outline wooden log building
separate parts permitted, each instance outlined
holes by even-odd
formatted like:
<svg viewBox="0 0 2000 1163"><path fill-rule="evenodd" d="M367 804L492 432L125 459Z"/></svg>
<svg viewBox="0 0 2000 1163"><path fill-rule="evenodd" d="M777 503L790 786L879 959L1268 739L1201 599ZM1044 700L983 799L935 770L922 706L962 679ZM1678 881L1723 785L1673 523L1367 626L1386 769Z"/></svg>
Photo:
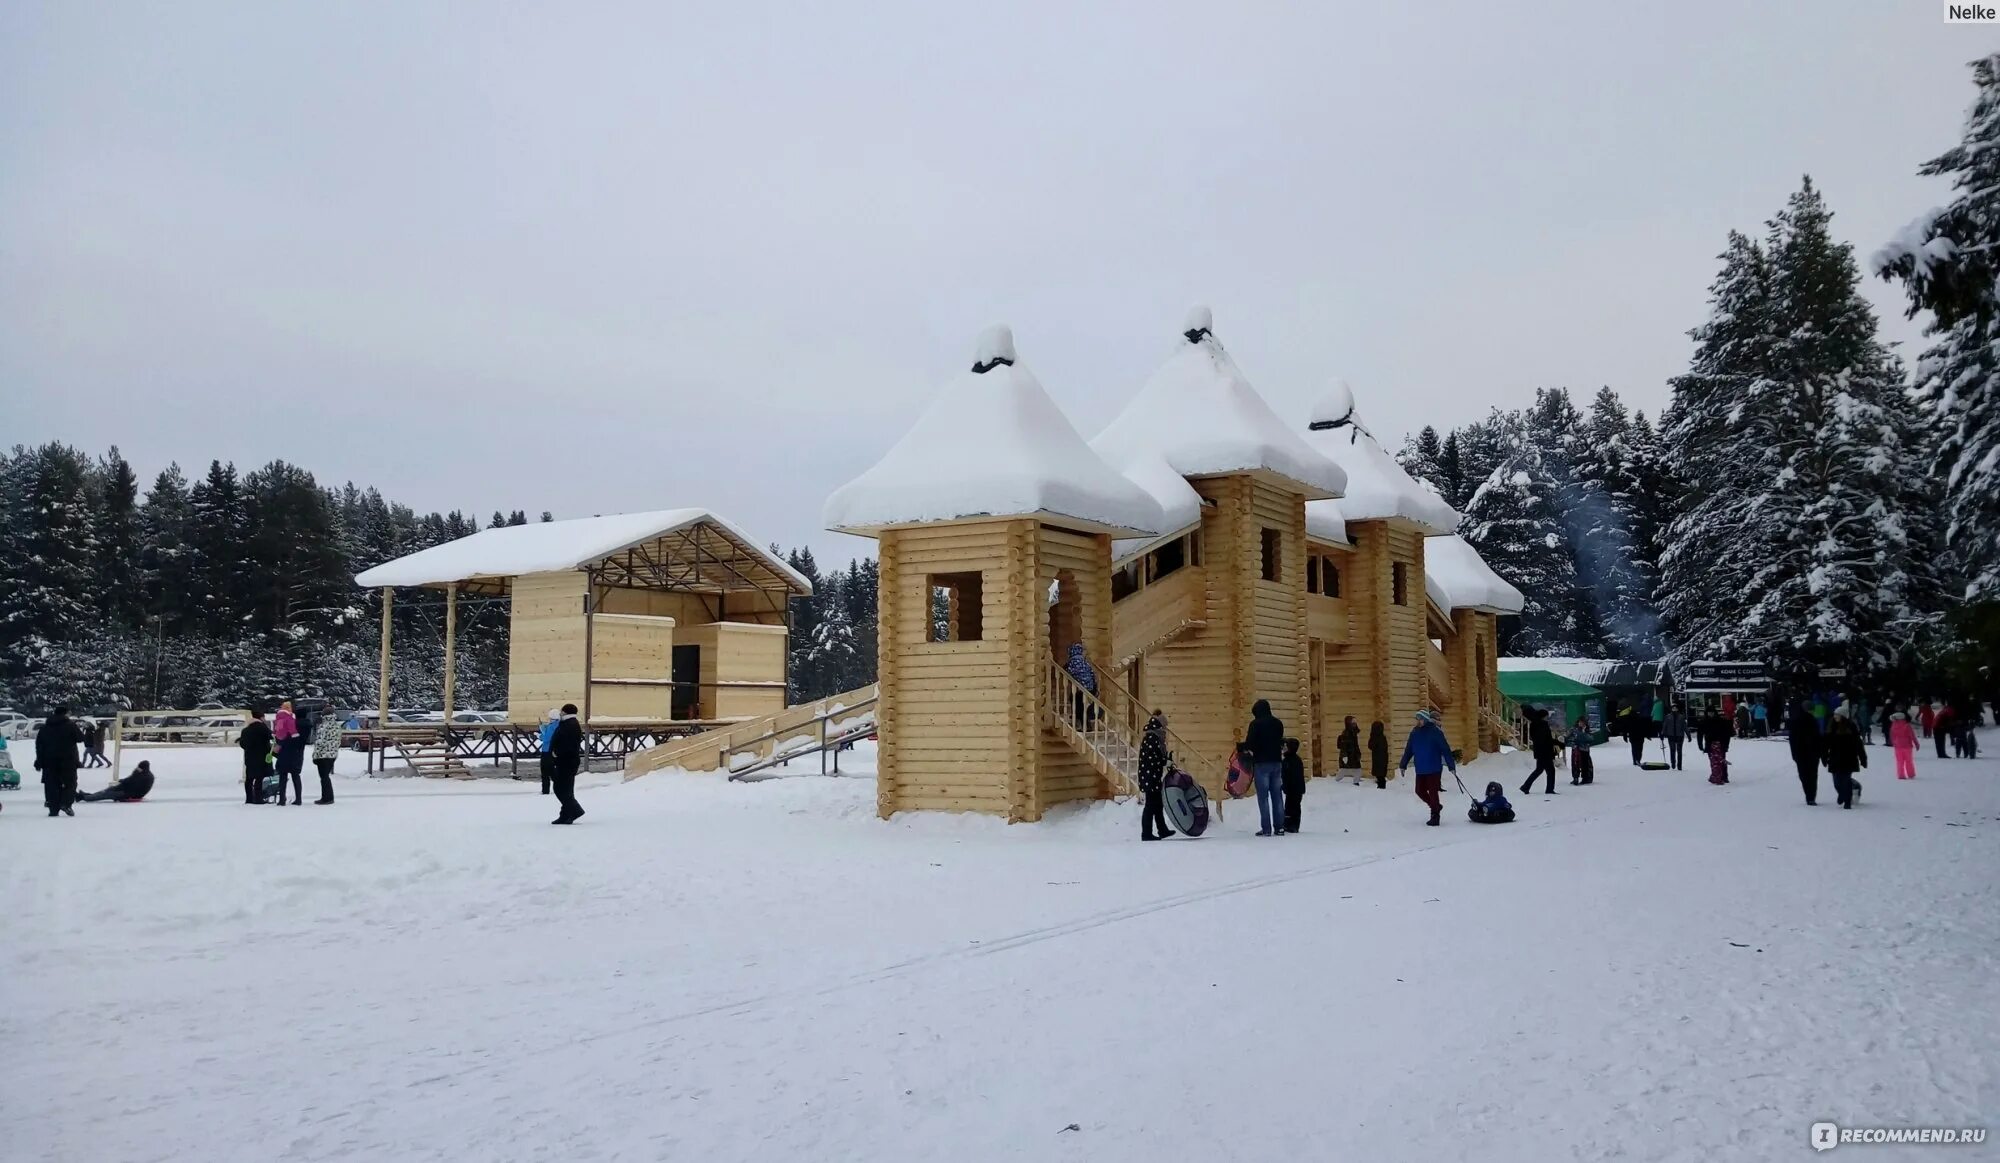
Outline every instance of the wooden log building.
<svg viewBox="0 0 2000 1163"><path fill-rule="evenodd" d="M1419 709L1435 712L1464 760L1498 746L1495 620L1520 609L1520 597L1453 535L1459 515L1403 472L1355 418L1351 394L1337 386L1302 431L1282 424L1215 339L1207 311L1198 308L1186 321L1173 354L1096 440L1086 444L1016 356L1005 328L984 337L974 359L882 461L828 499L825 524L880 540L878 810L967 809L1034 821L1054 804L1129 790L1146 712L1164 712L1177 760L1213 791L1256 700L1268 700L1319 775L1332 771L1343 717L1383 722L1397 755ZM1097 674L1095 697L1069 680L1061 662L1079 642Z"/></svg>

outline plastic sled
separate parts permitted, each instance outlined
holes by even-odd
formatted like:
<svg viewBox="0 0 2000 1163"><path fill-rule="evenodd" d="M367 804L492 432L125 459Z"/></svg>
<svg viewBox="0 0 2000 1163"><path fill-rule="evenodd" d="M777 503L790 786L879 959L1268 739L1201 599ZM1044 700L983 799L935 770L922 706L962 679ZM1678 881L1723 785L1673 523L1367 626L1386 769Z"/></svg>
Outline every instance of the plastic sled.
<svg viewBox="0 0 2000 1163"><path fill-rule="evenodd" d="M1205 831L1209 818L1208 802L1204 790L1185 772L1176 768L1167 772L1162 781L1162 802L1165 816L1177 831L1189 837L1198 837Z"/></svg>
<svg viewBox="0 0 2000 1163"><path fill-rule="evenodd" d="M1230 798L1242 798L1250 794L1254 787L1254 775L1249 766L1241 761L1239 756L1231 759L1226 777L1225 789Z"/></svg>

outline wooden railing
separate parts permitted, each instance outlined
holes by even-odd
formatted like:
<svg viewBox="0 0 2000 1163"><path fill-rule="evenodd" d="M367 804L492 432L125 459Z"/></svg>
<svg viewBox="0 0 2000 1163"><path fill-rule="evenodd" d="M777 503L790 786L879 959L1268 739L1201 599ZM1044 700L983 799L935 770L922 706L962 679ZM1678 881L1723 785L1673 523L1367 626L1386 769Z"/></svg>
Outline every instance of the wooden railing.
<svg viewBox="0 0 2000 1163"><path fill-rule="evenodd" d="M1192 627L1204 624L1206 613L1206 586L1204 569L1198 566L1187 566L1150 583L1119 600L1113 605L1113 670L1121 670L1137 658Z"/></svg>
<svg viewBox="0 0 2000 1163"><path fill-rule="evenodd" d="M1432 699L1441 704L1449 703L1456 695L1451 685L1448 662L1445 654L1437 645L1425 639L1427 677L1432 689Z"/></svg>
<svg viewBox="0 0 2000 1163"><path fill-rule="evenodd" d="M781 750L786 741L807 736L840 738L844 733L838 729L849 720L865 716L871 723L879 688L874 684L799 705L633 753L626 761L627 781L652 771L678 766L693 770L727 769L733 756L746 751Z"/></svg>
<svg viewBox="0 0 2000 1163"><path fill-rule="evenodd" d="M1515 701L1503 695L1496 695L1497 702L1493 704L1482 704L1479 708L1481 724L1494 730L1500 743L1508 743L1518 747L1526 746L1521 726L1519 706Z"/></svg>
<svg viewBox="0 0 2000 1163"><path fill-rule="evenodd" d="M1087 691L1059 662L1049 661L1045 707L1051 722L1073 744L1093 757L1100 771L1113 782L1115 796L1138 795L1137 774L1138 753L1149 711L1101 670L1097 672L1098 694ZM1221 801L1213 792L1206 761L1170 728L1166 732L1169 763L1187 772L1208 798L1219 821L1222 816Z"/></svg>

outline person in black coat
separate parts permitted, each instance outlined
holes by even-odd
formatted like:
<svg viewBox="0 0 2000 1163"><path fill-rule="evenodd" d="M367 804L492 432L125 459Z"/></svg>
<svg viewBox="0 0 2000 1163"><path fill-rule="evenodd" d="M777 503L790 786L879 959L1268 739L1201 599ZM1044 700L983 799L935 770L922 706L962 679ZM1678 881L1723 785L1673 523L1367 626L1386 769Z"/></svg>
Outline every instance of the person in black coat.
<svg viewBox="0 0 2000 1163"><path fill-rule="evenodd" d="M1303 762L1299 752L1299 739L1287 737L1284 742L1284 753L1281 762L1281 776L1284 800L1283 827L1284 832L1295 834L1300 831L1303 794L1306 784Z"/></svg>
<svg viewBox="0 0 2000 1163"><path fill-rule="evenodd" d="M1260 818L1259 836L1279 836L1284 834L1283 821L1282 760L1286 735L1282 721L1274 715L1267 700L1259 699L1252 705L1252 717L1243 738L1250 750Z"/></svg>
<svg viewBox="0 0 2000 1163"><path fill-rule="evenodd" d="M1139 750L1136 778L1144 799L1142 811L1142 841L1152 841L1176 835L1164 819L1163 798L1163 783L1168 757L1165 720L1162 712L1156 709L1151 714L1145 727Z"/></svg>
<svg viewBox="0 0 2000 1163"><path fill-rule="evenodd" d="M1338 766L1343 772L1350 773L1357 786L1361 779L1362 753L1360 728L1355 716L1345 716L1343 729L1337 738L1337 748ZM1384 749L1386 761L1386 739Z"/></svg>
<svg viewBox="0 0 2000 1163"><path fill-rule="evenodd" d="M1546 774L1545 795L1555 795L1555 775L1558 750L1549 721L1548 711L1532 706L1523 709L1529 720L1529 740L1531 752L1537 765L1521 788L1522 794L1530 794L1535 780Z"/></svg>
<svg viewBox="0 0 2000 1163"><path fill-rule="evenodd" d="M246 803L261 804L268 802L263 788L265 777L271 772L271 756L273 744L273 733L261 710L252 709L250 722L240 731L238 743L244 757Z"/></svg>
<svg viewBox="0 0 2000 1163"><path fill-rule="evenodd" d="M132 773L98 792L78 795L77 800L84 802L113 801L120 802L135 802L144 798L154 786L155 778L148 761L141 761Z"/></svg>
<svg viewBox="0 0 2000 1163"><path fill-rule="evenodd" d="M1843 809L1851 809L1855 793L1855 773L1867 766L1866 749L1857 730L1845 712L1845 707L1836 711L1822 746L1822 758L1833 778L1838 802Z"/></svg>
<svg viewBox="0 0 2000 1163"><path fill-rule="evenodd" d="M74 816L79 760L77 749L82 741L82 734L68 715L66 707L56 706L36 733L34 767L41 773L46 807L51 818L61 815Z"/></svg>
<svg viewBox="0 0 2000 1163"><path fill-rule="evenodd" d="M1815 805L1818 787L1818 772L1823 750L1821 738L1815 722L1809 714L1804 713L1802 705L1795 704L1788 717L1792 725L1789 734L1790 750L1808 806Z"/></svg>
<svg viewBox="0 0 2000 1163"><path fill-rule="evenodd" d="M559 816L551 823L561 825L572 824L586 813L574 796L575 782L582 760L584 737L575 704L565 704L561 710L562 717L551 740L551 752L556 766L554 789L560 805Z"/></svg>
<svg viewBox="0 0 2000 1163"><path fill-rule="evenodd" d="M1368 745L1372 773L1378 788L1386 788L1386 781L1390 766L1389 744L1386 735L1385 726L1381 720L1376 720L1371 723Z"/></svg>

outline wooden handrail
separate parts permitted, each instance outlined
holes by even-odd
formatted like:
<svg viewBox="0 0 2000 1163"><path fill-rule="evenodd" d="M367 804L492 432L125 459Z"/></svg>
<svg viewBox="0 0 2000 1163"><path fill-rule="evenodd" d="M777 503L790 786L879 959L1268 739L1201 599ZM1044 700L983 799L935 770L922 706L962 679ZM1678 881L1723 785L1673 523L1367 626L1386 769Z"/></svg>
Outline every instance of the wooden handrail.
<svg viewBox="0 0 2000 1163"><path fill-rule="evenodd" d="M1061 730L1071 733L1100 755L1109 755L1105 743L1113 740L1131 752L1135 767L1144 729L1119 731L1112 717L1112 711L1101 696L1110 691L1126 715L1138 712L1142 724L1151 716L1129 693L1098 671L1098 694L1089 693L1060 663L1051 658L1048 668L1048 713ZM1178 764L1203 791L1220 821L1222 809L1220 801L1209 791L1207 782L1187 765L1203 763L1199 755L1169 728L1167 732L1170 763L1178 756L1187 762ZM1107 762L1117 774L1120 795L1140 794L1135 779ZM1080 703L1085 710L1084 723L1073 722L1070 711Z"/></svg>
<svg viewBox="0 0 2000 1163"><path fill-rule="evenodd" d="M1179 756L1181 769L1188 772L1207 795L1208 789L1205 779L1195 774L1196 770L1212 771L1208 761L1169 726L1166 731L1170 761ZM1137 725L1132 729L1135 739L1143 740L1145 725L1150 719L1151 711L1115 681L1100 673L1097 678L1100 692L1108 690L1114 693Z"/></svg>

